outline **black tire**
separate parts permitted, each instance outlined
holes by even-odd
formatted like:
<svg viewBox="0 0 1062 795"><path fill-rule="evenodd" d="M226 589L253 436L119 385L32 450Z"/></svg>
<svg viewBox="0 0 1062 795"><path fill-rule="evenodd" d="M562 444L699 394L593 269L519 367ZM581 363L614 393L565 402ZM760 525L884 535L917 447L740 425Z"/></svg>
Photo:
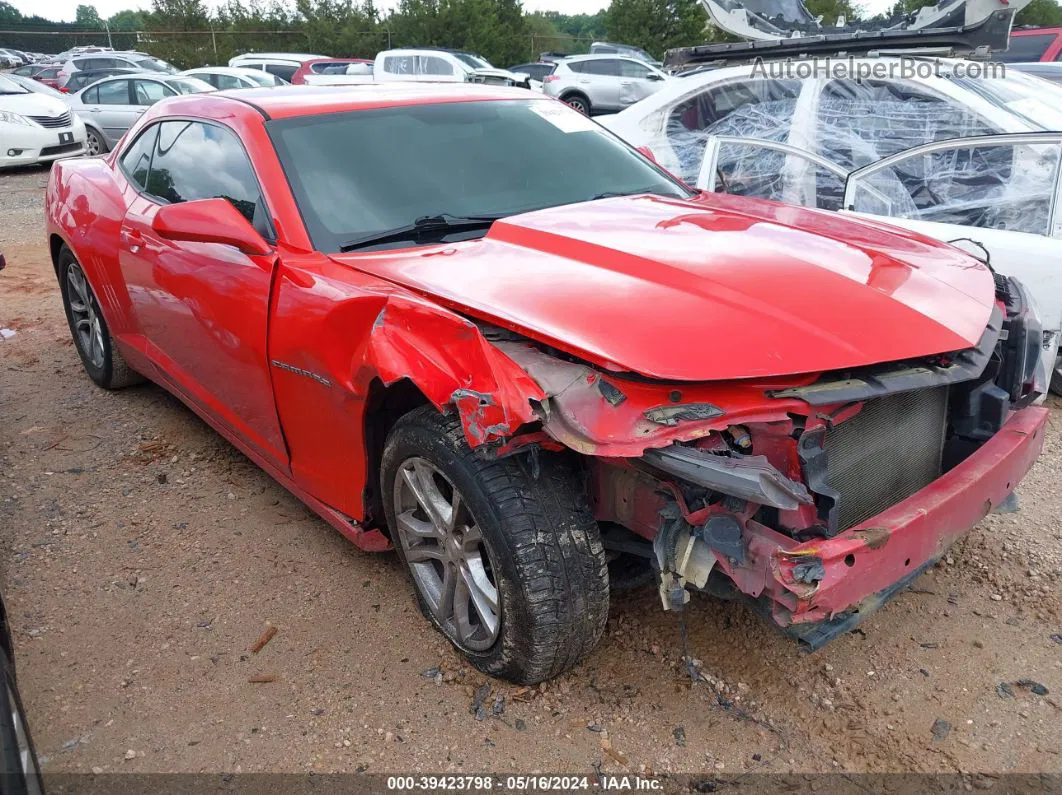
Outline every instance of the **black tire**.
<svg viewBox="0 0 1062 795"><path fill-rule="evenodd" d="M1052 371L1051 378L1050 391L1059 396L1062 396L1062 374L1056 371Z"/></svg>
<svg viewBox="0 0 1062 795"><path fill-rule="evenodd" d="M381 483L387 521L400 559L412 576L420 610L479 671L521 684L532 684L553 678L579 663L595 648L604 630L609 608L609 586L607 562L599 532L574 470L559 457L541 456L537 478L528 471L524 456L493 461L476 455L467 444L459 419L425 406L401 418L390 433L381 462ZM478 650L462 645L453 629L442 624L433 613L408 560L403 532L398 529L396 483L404 466L415 460L427 461L459 492L473 526L479 529L498 596L500 620L496 639L489 648Z"/></svg>
<svg viewBox="0 0 1062 795"><path fill-rule="evenodd" d="M90 126L86 126L86 155L91 156L98 156L108 153L110 149L104 136L97 130Z"/></svg>
<svg viewBox="0 0 1062 795"><path fill-rule="evenodd" d="M579 93L571 93L563 96L562 101L588 117L592 115L592 105L589 99L586 95Z"/></svg>
<svg viewBox="0 0 1062 795"><path fill-rule="evenodd" d="M117 389L143 382L144 378L128 365L114 343L93 291L71 250L64 244L58 256L58 273L64 308L75 346L87 374L98 386L108 389ZM82 277L89 303L87 318L76 308L85 305L80 296L72 295L78 290L72 286L71 276L74 271ZM90 336L96 336L92 326L92 322L98 322L98 338L93 342L87 341L84 333L79 330L79 323L83 324L88 320Z"/></svg>

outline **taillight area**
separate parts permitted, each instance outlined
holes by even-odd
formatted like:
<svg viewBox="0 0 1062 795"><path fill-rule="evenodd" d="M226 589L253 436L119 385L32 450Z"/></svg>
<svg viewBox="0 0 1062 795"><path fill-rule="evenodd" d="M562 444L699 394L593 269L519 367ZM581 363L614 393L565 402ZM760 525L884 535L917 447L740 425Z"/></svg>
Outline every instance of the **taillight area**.
<svg viewBox="0 0 1062 795"><path fill-rule="evenodd" d="M554 82L560 79L558 75L548 75L544 77L543 82L545 84Z"/></svg>

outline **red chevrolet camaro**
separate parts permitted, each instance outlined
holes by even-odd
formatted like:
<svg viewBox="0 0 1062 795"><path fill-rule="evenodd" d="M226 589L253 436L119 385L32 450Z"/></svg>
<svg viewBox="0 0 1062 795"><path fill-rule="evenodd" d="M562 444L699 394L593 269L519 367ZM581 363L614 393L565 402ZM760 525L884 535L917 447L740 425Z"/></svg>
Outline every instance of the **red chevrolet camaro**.
<svg viewBox="0 0 1062 795"><path fill-rule="evenodd" d="M286 88L179 97L153 105L107 158L58 163L47 191L48 239L75 345L91 379L109 390L149 378L173 393L355 544L367 550L397 549L428 618L482 671L529 683L558 675L592 651L606 623L611 582L656 581L664 609L681 609L691 590L745 595L794 637L814 648L852 626L941 556L949 544L1009 497L1042 448L1046 411L1035 403L1044 390L1043 331L1022 287L956 249L882 225L759 200L695 193L596 124L558 102L517 90L480 86L394 85L345 90Z"/></svg>

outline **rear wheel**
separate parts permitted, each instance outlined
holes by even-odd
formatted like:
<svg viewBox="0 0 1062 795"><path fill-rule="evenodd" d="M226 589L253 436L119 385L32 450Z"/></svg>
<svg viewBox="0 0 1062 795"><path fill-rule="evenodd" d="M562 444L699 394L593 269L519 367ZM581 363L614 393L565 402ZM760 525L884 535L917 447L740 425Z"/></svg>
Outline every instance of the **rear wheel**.
<svg viewBox="0 0 1062 795"><path fill-rule="evenodd" d="M568 105L586 116L590 116L592 111L592 107L589 99L585 96L581 94L569 94L562 99Z"/></svg>
<svg viewBox="0 0 1062 795"><path fill-rule="evenodd" d="M86 155L92 157L108 153L109 149L103 135L93 128L89 127L86 130Z"/></svg>
<svg viewBox="0 0 1062 795"><path fill-rule="evenodd" d="M544 459L535 478L516 459L488 460L478 456L467 445L460 422L429 407L415 411L398 422L389 437L382 460L381 483L388 523L398 555L411 573L421 611L482 672L520 683L534 683L557 676L583 659L598 643L608 615L608 570L598 527L580 491L575 473L559 459Z"/></svg>
<svg viewBox="0 0 1062 795"><path fill-rule="evenodd" d="M58 262L61 292L65 310L75 346L89 377L99 386L109 389L117 389L145 380L130 368L115 345L92 289L80 265L69 248L64 245L60 252Z"/></svg>

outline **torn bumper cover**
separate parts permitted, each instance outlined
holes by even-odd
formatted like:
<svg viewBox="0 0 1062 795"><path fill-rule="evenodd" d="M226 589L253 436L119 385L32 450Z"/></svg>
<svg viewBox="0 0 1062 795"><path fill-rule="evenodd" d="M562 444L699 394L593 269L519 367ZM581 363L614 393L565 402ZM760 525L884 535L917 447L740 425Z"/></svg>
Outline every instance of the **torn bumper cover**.
<svg viewBox="0 0 1062 795"><path fill-rule="evenodd" d="M859 623L917 575L941 558L948 547L1003 501L1032 466L1042 449L1048 412L1044 407L1029 407L1014 413L1004 427L975 453L922 490L876 516L832 538L779 547L780 534L754 524L749 524L751 566L768 568L759 604L779 626L814 650ZM739 584L748 577L734 577Z"/></svg>

